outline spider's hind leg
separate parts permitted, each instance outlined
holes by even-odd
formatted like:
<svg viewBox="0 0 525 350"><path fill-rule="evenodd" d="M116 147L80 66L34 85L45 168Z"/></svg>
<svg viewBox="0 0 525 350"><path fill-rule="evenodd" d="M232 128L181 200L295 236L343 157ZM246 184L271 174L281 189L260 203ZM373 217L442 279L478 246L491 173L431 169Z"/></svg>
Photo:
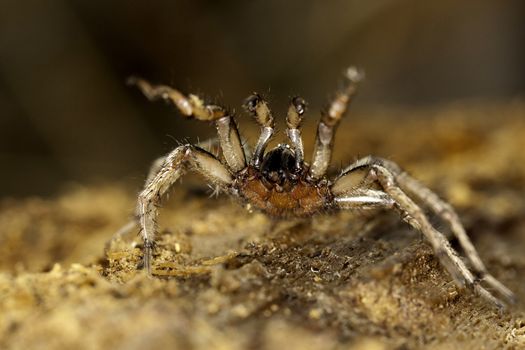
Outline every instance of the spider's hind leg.
<svg viewBox="0 0 525 350"><path fill-rule="evenodd" d="M435 229L430 223L423 211L396 183L394 175L391 171L384 166L380 165L371 165L371 172L377 179L385 191L396 203L400 211L404 214L403 218L411 225L422 232L430 243L441 262L457 283L472 288L479 295L499 308L503 308L503 303L482 286L479 281L468 268L450 244L445 235Z"/></svg>
<svg viewBox="0 0 525 350"><path fill-rule="evenodd" d="M388 207L396 209L401 212L402 218L424 235L431 245L435 253L445 268L452 276L458 285L465 285L471 288L479 295L499 307L503 307L503 303L482 286L480 282L469 269L450 244L445 235L434 228L429 221L424 212L405 192L408 185L407 177L400 176L403 172L396 164L383 159L372 157L365 157L347 167L331 186L331 190L336 196L357 191L368 191L377 183L382 189L377 196L381 198L381 192L394 202ZM498 280L496 284L491 283L487 278L486 281L512 302L512 294L505 293L509 289L500 289L496 287L501 284ZM349 200L353 202L358 200L351 196ZM422 200L417 194L414 198Z"/></svg>
<svg viewBox="0 0 525 350"><path fill-rule="evenodd" d="M480 278L506 298L509 302L516 303L516 297L514 293L489 273L474 246L468 236L456 212L451 205L447 203L440 198L436 194L405 172L401 171L396 175L396 181L403 190L427 206L440 218L448 224L452 233L458 240L473 269Z"/></svg>
<svg viewBox="0 0 525 350"><path fill-rule="evenodd" d="M258 168L261 166L265 150L274 132L275 120L267 102L258 93L254 93L245 100L243 107L253 116L261 128L261 132L253 153L253 155L250 162L253 167Z"/></svg>
<svg viewBox="0 0 525 350"><path fill-rule="evenodd" d="M370 156L361 159L352 164L343 171L342 174L349 174L358 169L373 166L381 166L393 176L396 184L406 193L419 202L428 207L442 220L449 226L452 233L458 240L470 264L478 277L485 282L512 303L516 301L515 294L505 286L488 272L485 266L461 223L459 218L452 206L444 201L437 195L403 170L395 163L385 159ZM343 175L338 179L345 179Z"/></svg>

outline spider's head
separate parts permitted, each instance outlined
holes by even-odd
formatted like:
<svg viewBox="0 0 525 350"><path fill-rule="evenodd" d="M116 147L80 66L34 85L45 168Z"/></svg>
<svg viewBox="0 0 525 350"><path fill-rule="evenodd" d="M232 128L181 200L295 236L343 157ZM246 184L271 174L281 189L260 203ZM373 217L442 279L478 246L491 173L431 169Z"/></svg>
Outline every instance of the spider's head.
<svg viewBox="0 0 525 350"><path fill-rule="evenodd" d="M286 144L281 144L265 154L260 169L261 173L268 182L281 185L288 181L297 179L296 157L294 151Z"/></svg>

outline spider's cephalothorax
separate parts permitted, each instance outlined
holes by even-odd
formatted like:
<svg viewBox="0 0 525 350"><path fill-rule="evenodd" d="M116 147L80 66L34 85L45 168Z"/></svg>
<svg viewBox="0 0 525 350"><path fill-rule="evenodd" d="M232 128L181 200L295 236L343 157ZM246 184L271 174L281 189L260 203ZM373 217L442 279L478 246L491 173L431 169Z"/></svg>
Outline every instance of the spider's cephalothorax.
<svg viewBox="0 0 525 350"><path fill-rule="evenodd" d="M351 66L346 72L344 85L337 93L319 122L313 156L309 165L305 162L300 126L306 107L305 101L298 97L292 98L286 119L286 133L291 145L280 145L268 152L266 148L274 133L274 118L265 100L255 93L246 100L244 106L261 127L261 132L252 154L242 143L234 118L227 110L218 105L206 104L196 95L187 96L169 86L153 86L141 79L131 78L130 83L138 86L149 99L163 99L174 104L184 116L215 123L222 157L217 157L198 146L189 144L180 146L154 163L143 190L139 195L137 207L137 216L144 244L144 266L151 276L151 261L156 231L156 218L161 199L188 167L203 174L214 186L240 199L248 205L276 217L292 216L305 217L329 209L333 210L381 208L399 211L401 217L425 236L446 269L459 285L465 285L487 300L501 307L502 303L481 285L482 281L510 301L514 300L514 294L501 283L489 274L464 229L454 209L431 191L390 161L370 156L354 162L333 179L328 179L326 173L330 163L335 130L356 91L357 85L363 74ZM427 207L445 222L452 233L458 240L467 257L470 269L451 246L445 235L437 230L429 221L420 205Z"/></svg>
<svg viewBox="0 0 525 350"><path fill-rule="evenodd" d="M264 156L259 169L249 165L235 183L234 187L242 198L251 206L275 217L285 217L289 216L302 217L312 215L328 207L331 202L327 181L309 179L308 174L308 166L304 163L299 166L293 149L288 145L279 145L278 147L268 152Z"/></svg>

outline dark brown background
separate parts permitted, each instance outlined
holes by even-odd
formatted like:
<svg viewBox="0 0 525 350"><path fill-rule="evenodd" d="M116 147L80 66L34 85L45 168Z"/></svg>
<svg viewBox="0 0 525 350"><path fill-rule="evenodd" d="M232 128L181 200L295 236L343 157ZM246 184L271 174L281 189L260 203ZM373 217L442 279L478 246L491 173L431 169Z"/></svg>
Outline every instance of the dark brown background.
<svg viewBox="0 0 525 350"><path fill-rule="evenodd" d="M213 135L213 128L193 121L185 121L161 103L152 104L124 83L127 76L135 73L153 81L173 84L185 91L199 92L239 110L241 100L254 90L268 94L276 115L281 116L290 95L299 93L310 102L309 123L314 124L317 113L333 90L342 69L349 64L357 64L366 69L367 77L352 117L360 118L364 109L396 105L429 107L458 100L505 101L523 97L525 90L525 3L521 0L420 1L416 0L352 1L158 1L109 1L75 0L69 1L1 0L0 8L0 195L52 194L67 182L107 180L123 180L139 184L151 160L175 146L175 140L205 138ZM252 127L245 115L239 118L243 129Z"/></svg>

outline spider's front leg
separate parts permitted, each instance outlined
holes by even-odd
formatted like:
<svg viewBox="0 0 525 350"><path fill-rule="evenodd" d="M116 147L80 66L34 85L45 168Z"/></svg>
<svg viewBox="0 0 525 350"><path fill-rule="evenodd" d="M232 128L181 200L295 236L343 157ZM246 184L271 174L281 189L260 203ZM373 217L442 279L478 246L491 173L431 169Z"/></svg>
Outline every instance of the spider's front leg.
<svg viewBox="0 0 525 350"><path fill-rule="evenodd" d="M158 214L158 207L163 196L171 187L183 174L187 170L188 166L204 175L210 182L224 189L232 183L233 177L229 170L217 159L211 154L200 148L190 145L184 145L177 148L167 156L162 166L155 176L147 182L144 189L138 196L137 210L141 230L141 234L144 244L144 267L150 276L151 274L151 264L152 252L155 243L156 225L156 218Z"/></svg>
<svg viewBox="0 0 525 350"><path fill-rule="evenodd" d="M310 168L309 175L312 179L320 179L325 175L331 160L335 131L346 111L353 97L357 91L357 86L364 76L363 72L354 67L349 67L345 73L345 79L343 87L337 93L330 105L327 111L323 114L318 126L313 156Z"/></svg>
<svg viewBox="0 0 525 350"><path fill-rule="evenodd" d="M128 78L128 84L137 86L148 99L153 100L161 99L171 103L186 117L190 117L203 121L214 121L217 129L219 143L225 160L232 172L237 172L243 169L246 165L246 157L235 120L224 107L212 104L205 104L203 100L198 96L193 94L185 95L176 89L165 85L152 85L148 82L142 79L135 77Z"/></svg>

